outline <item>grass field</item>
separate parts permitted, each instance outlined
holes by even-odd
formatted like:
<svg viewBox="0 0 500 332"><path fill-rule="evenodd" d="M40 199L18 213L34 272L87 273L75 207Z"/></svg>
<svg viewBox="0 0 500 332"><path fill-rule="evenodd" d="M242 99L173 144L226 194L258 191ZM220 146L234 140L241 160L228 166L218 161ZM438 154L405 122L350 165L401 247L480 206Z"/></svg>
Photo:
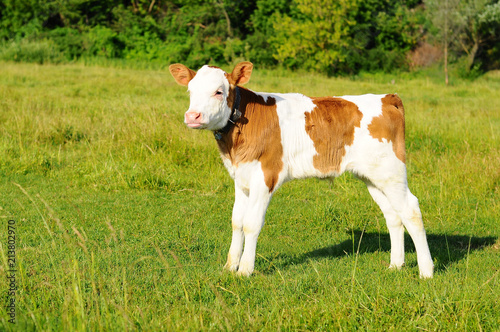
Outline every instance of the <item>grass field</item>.
<svg viewBox="0 0 500 332"><path fill-rule="evenodd" d="M500 331L500 73L491 73L473 82L456 80L446 88L439 79L421 74L375 75L350 79L328 78L320 75L255 69L248 87L256 91L301 92L311 96L398 92L406 108L407 159L410 189L419 198L436 270L433 280L419 280L413 243L406 237L407 266L399 271L388 270L390 243L382 214L371 199L364 185L347 174L331 182L312 179L287 183L273 197L257 250L256 271L250 278L240 278L222 270L231 238L230 219L234 187L220 160L212 133L189 130L181 123L189 101L185 88L176 85L167 71L146 71L70 65L59 66L0 63L0 285L2 304L0 331L96 331L257 330L484 331ZM15 221L15 279L8 279L12 254L8 242L9 219ZM15 323L10 323L7 305L11 298L15 298ZM9 284L15 280L16 293L8 295Z"/></svg>

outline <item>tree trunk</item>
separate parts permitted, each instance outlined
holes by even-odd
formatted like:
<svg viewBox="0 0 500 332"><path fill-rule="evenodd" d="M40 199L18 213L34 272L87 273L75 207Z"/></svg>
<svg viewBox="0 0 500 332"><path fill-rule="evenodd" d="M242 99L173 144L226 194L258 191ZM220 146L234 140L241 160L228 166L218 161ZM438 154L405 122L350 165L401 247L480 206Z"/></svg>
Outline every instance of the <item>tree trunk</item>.
<svg viewBox="0 0 500 332"><path fill-rule="evenodd" d="M222 1L217 3L220 7L222 10L224 16L226 20L227 25L227 29L228 37L232 38L232 32L230 19L228 14L224 6L224 1L222 0Z"/></svg>
<svg viewBox="0 0 500 332"><path fill-rule="evenodd" d="M467 72L470 72L471 68L472 69L475 59L475 57L478 51L479 47L479 43L477 39L475 39L474 42L474 44L468 55Z"/></svg>
<svg viewBox="0 0 500 332"><path fill-rule="evenodd" d="M445 80L445 84L447 85L449 84L448 69L448 44L449 43L445 42L444 51L444 66Z"/></svg>
<svg viewBox="0 0 500 332"><path fill-rule="evenodd" d="M150 5L148 11L148 13L151 13L152 10L156 0L153 0Z"/></svg>
<svg viewBox="0 0 500 332"><path fill-rule="evenodd" d="M444 66L445 80L445 84L448 85L449 84L448 69L448 43L449 45L448 38L448 17L449 13L448 0L446 0L445 3L444 27Z"/></svg>

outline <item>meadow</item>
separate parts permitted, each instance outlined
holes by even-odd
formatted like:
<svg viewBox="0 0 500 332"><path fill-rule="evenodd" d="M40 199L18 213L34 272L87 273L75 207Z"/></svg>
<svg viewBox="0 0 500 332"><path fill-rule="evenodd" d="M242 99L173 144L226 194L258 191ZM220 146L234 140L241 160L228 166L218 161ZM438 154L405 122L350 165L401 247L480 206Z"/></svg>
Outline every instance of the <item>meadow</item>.
<svg viewBox="0 0 500 332"><path fill-rule="evenodd" d="M300 92L312 96L397 92L405 103L407 160L410 189L419 199L435 268L434 279L420 280L412 239L406 236L406 266L400 271L389 270L389 237L382 214L371 199L363 183L347 174L334 180L311 179L287 183L273 196L257 249L256 272L249 278L238 277L223 270L231 235L230 220L234 187L220 160L212 133L190 130L183 123L183 114L190 103L186 89L175 84L167 70L143 70L81 65L43 65L0 62L0 278L1 304L0 331L197 331L204 330L245 331L363 330L372 331L500 331L500 72L491 72L473 81L454 79L448 87L433 72L365 75L349 78L331 78L317 74L256 68L247 87L255 91ZM15 255L15 294L8 293L12 251ZM15 323L10 323L7 306L10 297L15 299ZM15 251L8 247L8 225L14 224Z"/></svg>

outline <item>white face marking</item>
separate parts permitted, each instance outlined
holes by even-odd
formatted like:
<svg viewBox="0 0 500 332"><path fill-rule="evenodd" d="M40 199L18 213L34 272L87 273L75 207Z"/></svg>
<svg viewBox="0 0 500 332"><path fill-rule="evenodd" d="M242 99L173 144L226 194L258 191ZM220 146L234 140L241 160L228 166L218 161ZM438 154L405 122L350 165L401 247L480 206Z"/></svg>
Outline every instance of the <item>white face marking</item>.
<svg viewBox="0 0 500 332"><path fill-rule="evenodd" d="M231 111L227 104L227 99L229 91L229 83L222 69L205 66L199 70L194 78L189 82L188 87L190 94L190 105L186 115L190 112L196 112L202 115L195 120L190 121L186 120L186 124L192 128L200 129L217 130L223 128L226 124L230 116Z"/></svg>

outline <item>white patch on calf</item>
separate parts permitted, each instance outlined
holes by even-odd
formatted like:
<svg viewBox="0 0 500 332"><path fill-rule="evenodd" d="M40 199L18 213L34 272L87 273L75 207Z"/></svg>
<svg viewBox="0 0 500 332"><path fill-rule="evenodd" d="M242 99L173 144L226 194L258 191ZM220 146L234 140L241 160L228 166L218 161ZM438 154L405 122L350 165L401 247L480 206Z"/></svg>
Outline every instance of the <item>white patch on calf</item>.
<svg viewBox="0 0 500 332"><path fill-rule="evenodd" d="M197 73L195 77L189 82L188 89L190 93L190 106L187 112L198 112L202 114L202 126L198 127L199 129L218 130L225 126L232 110L227 106L227 100L229 89L229 84L224 71L218 68L212 68L204 65ZM217 98L216 93L221 88L223 92L223 98Z"/></svg>
<svg viewBox="0 0 500 332"><path fill-rule="evenodd" d="M314 110L315 106L311 99L301 94L288 94L280 96L280 94L275 94L277 101L277 111L280 123L283 149L284 174L284 181L294 179L318 176L321 174L313 165L313 158L317 153L314 147L314 143L307 134L305 130L305 112Z"/></svg>

